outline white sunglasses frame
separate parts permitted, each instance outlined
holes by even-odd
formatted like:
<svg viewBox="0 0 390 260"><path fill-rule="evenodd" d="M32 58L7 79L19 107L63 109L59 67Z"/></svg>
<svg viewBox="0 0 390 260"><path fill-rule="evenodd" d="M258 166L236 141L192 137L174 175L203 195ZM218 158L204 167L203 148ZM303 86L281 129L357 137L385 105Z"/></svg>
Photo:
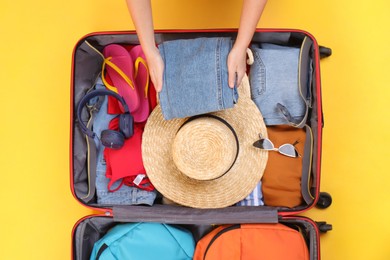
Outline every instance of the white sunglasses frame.
<svg viewBox="0 0 390 260"><path fill-rule="evenodd" d="M300 157L302 156L300 155L295 147L295 143L296 144L299 142L295 142L294 144L287 144L289 143L283 144L277 148L275 146L271 140L267 138L263 138L261 134L259 134L259 140L253 143L253 147L254 146L257 148L268 151L275 151L285 156L287 156L291 158L295 158ZM294 156L293 156L282 151L281 150L282 146L283 148L284 146L288 146L290 147L292 146L294 150L296 155ZM273 147L269 149L260 147L260 146L256 144L262 140L265 140L269 142L272 146Z"/></svg>

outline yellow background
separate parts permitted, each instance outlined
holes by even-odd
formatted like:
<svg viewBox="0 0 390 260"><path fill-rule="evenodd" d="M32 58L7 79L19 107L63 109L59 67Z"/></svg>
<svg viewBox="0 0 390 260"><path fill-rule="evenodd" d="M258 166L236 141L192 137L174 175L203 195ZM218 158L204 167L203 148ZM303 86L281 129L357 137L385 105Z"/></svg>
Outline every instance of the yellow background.
<svg viewBox="0 0 390 260"><path fill-rule="evenodd" d="M1 116L0 139L0 208L0 259L70 259L71 228L78 219L93 212L80 205L71 195L69 184L69 123L71 55L75 42L86 34L94 31L129 30L134 29L124 1L82 0L55 1L51 0L24 1L0 0L0 109ZM302 0L269 0L259 25L264 28L296 28L308 31L314 35L319 43L332 48L334 54L321 62L325 123L323 143L322 190L331 193L333 197L333 205L325 210L312 209L307 215L316 220L324 220L332 224L334 229L321 237L322 259L390 259L389 239L390 233L390 174L389 105L390 49L389 20L390 2L386 0L363 1L359 0L332 0L324 1ZM241 0L201 0L193 1L171 0L155 1L153 3L156 29L235 28L238 24Z"/></svg>

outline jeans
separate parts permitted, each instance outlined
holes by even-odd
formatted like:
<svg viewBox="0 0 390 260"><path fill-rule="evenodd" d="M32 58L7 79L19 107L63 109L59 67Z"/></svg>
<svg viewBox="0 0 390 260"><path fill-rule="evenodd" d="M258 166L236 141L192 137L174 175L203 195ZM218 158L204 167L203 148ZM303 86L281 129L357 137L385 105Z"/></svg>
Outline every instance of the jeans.
<svg viewBox="0 0 390 260"><path fill-rule="evenodd" d="M228 85L227 57L232 46L232 42L230 38L196 38L198 39L166 41L158 46L165 65L162 90L159 94L160 103L163 115L166 120L174 118L181 118L232 108L237 101L238 95L236 88L231 89Z"/></svg>
<svg viewBox="0 0 390 260"><path fill-rule="evenodd" d="M118 190L114 192L108 191L108 186L109 180L106 176L106 163L104 159L104 147L96 137L95 140L97 151L97 159L96 182L96 191L98 204L128 205L141 204L153 205L156 195L156 191L151 192L142 190L137 188L124 185ZM107 114L108 99L106 95L99 111L96 114L93 123L93 130L99 138L102 131L108 128L109 123L116 115ZM98 79L96 85L95 84L96 89L100 89L105 88L100 78ZM116 184L112 187L115 188Z"/></svg>
<svg viewBox="0 0 390 260"><path fill-rule="evenodd" d="M278 103L286 108L295 122L301 122L305 115L306 109L306 103L300 92L298 79L299 75L299 64L300 48L287 47L271 44L261 44L261 48L257 45L253 44L251 47L254 57L254 62L250 70L250 80L252 100L255 102L262 114L266 125L277 125L288 124L289 122L278 107Z"/></svg>

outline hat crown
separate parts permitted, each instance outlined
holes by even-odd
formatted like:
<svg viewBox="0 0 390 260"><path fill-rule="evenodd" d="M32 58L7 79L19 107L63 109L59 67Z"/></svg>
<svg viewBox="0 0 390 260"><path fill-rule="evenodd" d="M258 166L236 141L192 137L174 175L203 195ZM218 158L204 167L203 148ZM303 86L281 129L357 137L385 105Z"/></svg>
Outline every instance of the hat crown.
<svg viewBox="0 0 390 260"><path fill-rule="evenodd" d="M208 116L205 116L189 120L180 128L175 137L172 146L173 161L178 169L189 178L200 181L214 180L224 175L233 165L237 156L238 148L238 142L233 129L228 124L221 119Z"/></svg>

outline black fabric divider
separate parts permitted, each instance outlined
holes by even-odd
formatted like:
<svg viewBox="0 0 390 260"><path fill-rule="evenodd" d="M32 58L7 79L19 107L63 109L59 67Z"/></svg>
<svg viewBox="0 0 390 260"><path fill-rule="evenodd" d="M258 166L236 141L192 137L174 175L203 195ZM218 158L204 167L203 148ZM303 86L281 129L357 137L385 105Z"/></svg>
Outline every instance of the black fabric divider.
<svg viewBox="0 0 390 260"><path fill-rule="evenodd" d="M252 223L278 223L277 209L269 207L249 207L239 206L216 209L196 209L179 206L165 205L155 205L153 206L117 206L113 207L114 220L122 222L130 221L135 222L155 222L171 224L195 224L199 225L216 224Z"/></svg>

